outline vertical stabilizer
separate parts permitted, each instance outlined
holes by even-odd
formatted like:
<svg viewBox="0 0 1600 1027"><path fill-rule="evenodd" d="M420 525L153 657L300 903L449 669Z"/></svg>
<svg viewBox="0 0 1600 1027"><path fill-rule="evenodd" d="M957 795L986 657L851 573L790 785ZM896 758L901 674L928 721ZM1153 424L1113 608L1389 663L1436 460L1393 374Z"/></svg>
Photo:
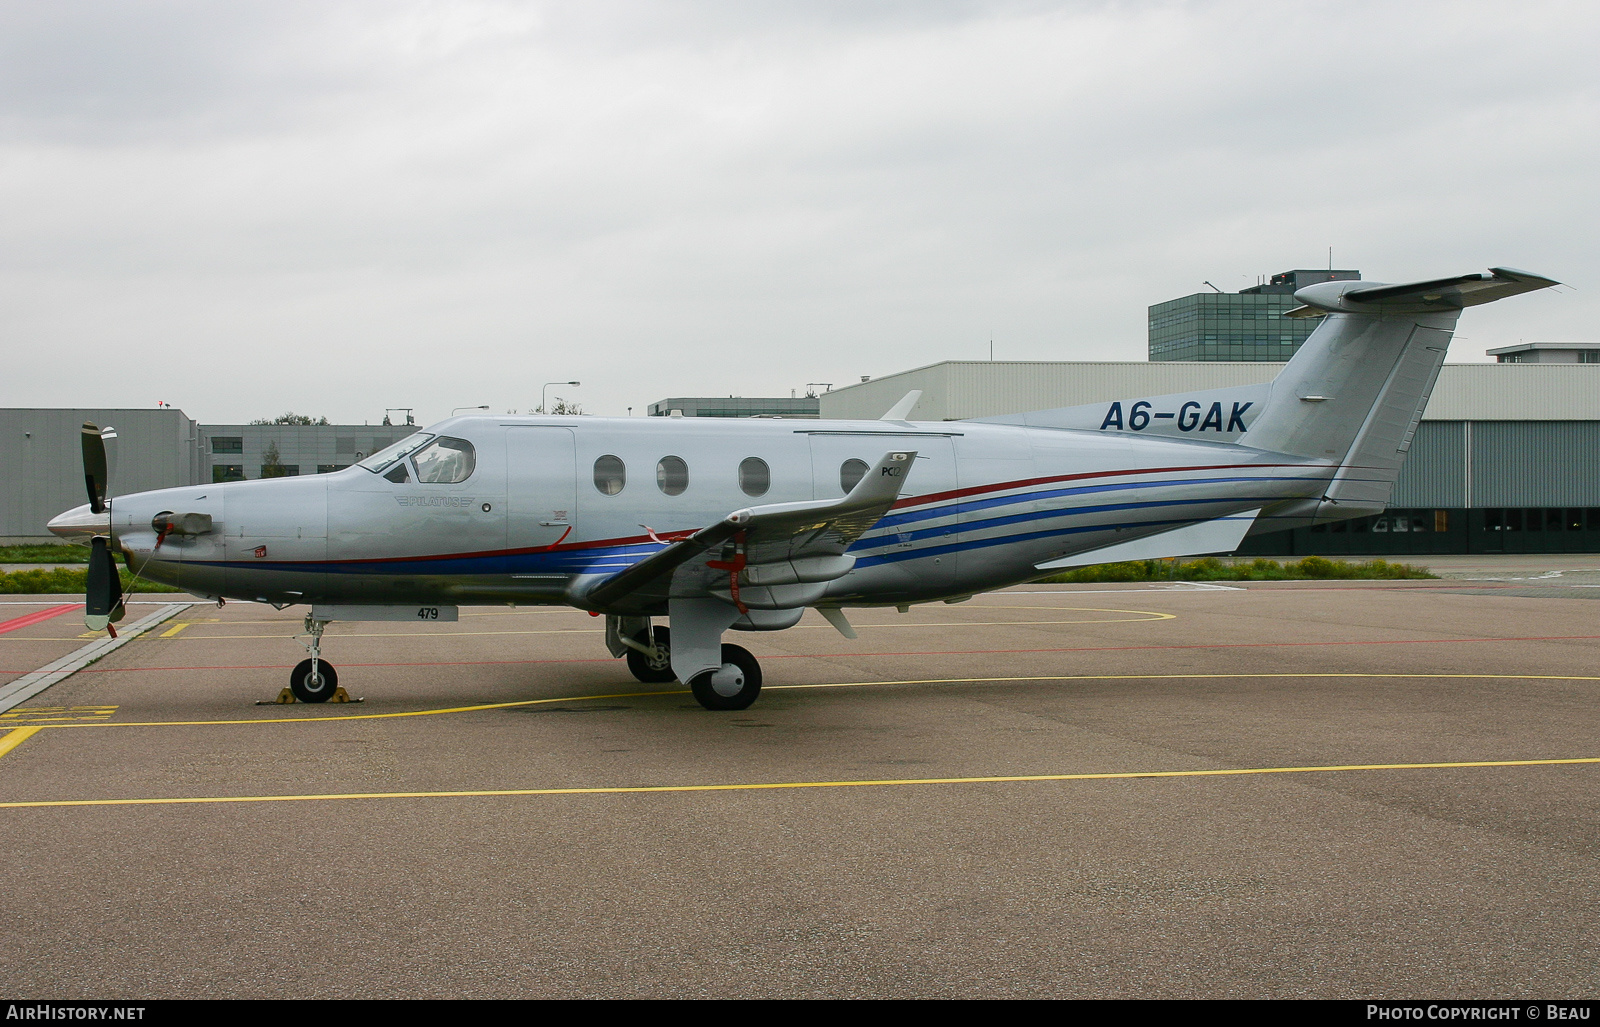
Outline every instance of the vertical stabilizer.
<svg viewBox="0 0 1600 1027"><path fill-rule="evenodd" d="M1558 284L1540 276L1497 267L1489 274L1396 285L1367 282L1326 282L1297 291L1296 298L1306 305L1286 314L1291 317L1326 316L1273 383L1263 409L1238 441L1243 446L1335 462L1339 468L1321 501L1309 501L1291 514L1329 519L1358 516L1383 510L1435 383L1461 308ZM1271 511L1261 528L1273 531L1289 525L1269 522L1292 511Z"/></svg>

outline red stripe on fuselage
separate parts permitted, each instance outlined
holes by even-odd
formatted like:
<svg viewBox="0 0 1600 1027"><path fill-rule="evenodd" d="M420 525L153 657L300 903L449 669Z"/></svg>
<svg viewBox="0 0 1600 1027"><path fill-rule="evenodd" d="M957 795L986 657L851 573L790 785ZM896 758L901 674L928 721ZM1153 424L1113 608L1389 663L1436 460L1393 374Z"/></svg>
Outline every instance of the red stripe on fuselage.
<svg viewBox="0 0 1600 1027"><path fill-rule="evenodd" d="M1329 465L1313 464L1251 464L1205 465L1178 467L1160 467L1081 473L1041 477L972 487L900 499L890 509L898 509L988 493L1066 481L1176 472L1249 469L1319 467L1337 470Z"/></svg>

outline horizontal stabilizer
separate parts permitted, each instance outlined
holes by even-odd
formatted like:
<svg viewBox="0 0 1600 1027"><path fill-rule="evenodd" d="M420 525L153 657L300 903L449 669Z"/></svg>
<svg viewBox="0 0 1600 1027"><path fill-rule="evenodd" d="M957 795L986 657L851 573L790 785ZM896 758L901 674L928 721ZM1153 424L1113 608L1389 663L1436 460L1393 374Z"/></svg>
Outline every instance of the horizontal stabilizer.
<svg viewBox="0 0 1600 1027"><path fill-rule="evenodd" d="M1238 548L1260 511L1255 509L1194 524L1160 534L1076 554L1036 565L1036 569L1043 571L1106 563L1198 555L1231 553Z"/></svg>
<svg viewBox="0 0 1600 1027"><path fill-rule="evenodd" d="M1302 288L1295 293L1295 298L1305 305L1286 312L1285 317L1316 317L1331 312L1374 314L1378 315L1451 311L1561 284L1542 276L1509 268L1491 268L1489 274L1474 274L1411 283L1391 284L1355 281L1324 282Z"/></svg>

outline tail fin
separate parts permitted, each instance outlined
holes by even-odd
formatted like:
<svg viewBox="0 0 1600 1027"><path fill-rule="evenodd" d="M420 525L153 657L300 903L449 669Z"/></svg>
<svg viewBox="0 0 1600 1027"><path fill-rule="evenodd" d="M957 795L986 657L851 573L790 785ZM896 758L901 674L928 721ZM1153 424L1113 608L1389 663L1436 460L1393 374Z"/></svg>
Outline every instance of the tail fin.
<svg viewBox="0 0 1600 1027"><path fill-rule="evenodd" d="M1383 509L1437 378L1461 308L1556 285L1553 279L1497 267L1489 274L1393 285L1359 281L1318 283L1294 294L1305 305L1287 313L1292 317L1327 316L1272 383L1263 407L1237 442L1242 446L1332 461L1340 466L1323 499L1335 507L1321 512L1347 518Z"/></svg>

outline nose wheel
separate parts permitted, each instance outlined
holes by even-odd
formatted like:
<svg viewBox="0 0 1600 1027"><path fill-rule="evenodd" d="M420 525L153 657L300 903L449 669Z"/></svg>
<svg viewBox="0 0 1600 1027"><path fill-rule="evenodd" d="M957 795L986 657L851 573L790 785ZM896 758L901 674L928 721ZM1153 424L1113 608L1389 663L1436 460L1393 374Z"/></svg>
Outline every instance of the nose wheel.
<svg viewBox="0 0 1600 1027"><path fill-rule="evenodd" d="M339 690L337 672L333 666L324 660L309 658L300 662L291 673L289 687L296 700L305 703L319 703L329 701Z"/></svg>
<svg viewBox="0 0 1600 1027"><path fill-rule="evenodd" d="M741 646L725 643L721 647L722 668L715 670L708 670L697 675L688 683L696 700L708 710L721 711L743 710L749 707L760 694L762 679L759 663L754 656Z"/></svg>

